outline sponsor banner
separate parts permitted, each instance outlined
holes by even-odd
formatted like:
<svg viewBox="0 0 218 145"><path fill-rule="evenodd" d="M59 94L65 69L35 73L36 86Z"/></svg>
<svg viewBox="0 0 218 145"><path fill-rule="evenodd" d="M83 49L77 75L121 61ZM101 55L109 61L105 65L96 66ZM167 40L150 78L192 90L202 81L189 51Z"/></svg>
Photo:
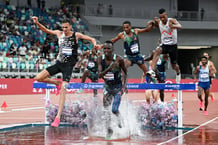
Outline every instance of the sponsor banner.
<svg viewBox="0 0 218 145"><path fill-rule="evenodd" d="M45 89L34 89L33 86L34 79L0 79L0 95L6 95L31 94L45 94ZM214 79L212 82L212 86L211 91L214 92L218 92L218 79ZM183 79L182 78L181 83L194 83L194 80L192 79ZM139 79L128 79L128 83L140 83L141 80ZM67 89L67 92L70 93L76 93L80 90L78 89ZM175 80L173 79L168 79L167 78L166 83L169 84L175 83ZM133 90L135 89L131 89L128 91L133 92L144 92L144 90L142 89L137 90L139 89ZM81 79L71 79L71 81L69 82L80 83L81 81ZM55 88L51 88L53 89L50 89L51 93L55 93L56 89ZM83 91L85 92L92 92L92 89L88 90ZM86 83L90 83L91 81L87 79ZM103 83L103 80L98 81L102 83ZM189 90L184 90L187 91L191 91ZM168 89L167 91L169 91ZM102 92L101 90L100 92Z"/></svg>
<svg viewBox="0 0 218 145"><path fill-rule="evenodd" d="M196 90L196 85L195 83L189 84L151 84L133 83L128 83L127 86L128 89L157 89L166 90L164 89L171 90ZM70 89L103 89L104 85L103 83L69 83L67 87L65 88ZM56 87L55 85L46 83L34 82L33 84L33 88L51 89L55 89Z"/></svg>

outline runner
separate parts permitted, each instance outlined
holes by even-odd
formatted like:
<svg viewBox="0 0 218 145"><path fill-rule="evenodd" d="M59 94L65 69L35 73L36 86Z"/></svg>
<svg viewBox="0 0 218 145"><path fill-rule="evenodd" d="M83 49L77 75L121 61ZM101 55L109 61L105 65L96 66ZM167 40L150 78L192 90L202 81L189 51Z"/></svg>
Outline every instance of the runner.
<svg viewBox="0 0 218 145"><path fill-rule="evenodd" d="M124 31L119 33L116 37L111 40L114 43L118 41L120 39L122 39L124 46L124 51L125 55L124 58L126 68L133 65L133 64L137 64L144 73L145 74L146 74L148 70L145 64L144 65L144 60L141 54L140 53L140 47L138 35L140 33L148 32L152 30L154 22L153 21L149 21L147 24L146 28L142 29L137 28L133 29L132 28L131 23L130 21L127 21L123 22L123 29Z"/></svg>
<svg viewBox="0 0 218 145"><path fill-rule="evenodd" d="M148 73L154 73L155 68L156 70L156 65L160 54L169 54L171 64L172 68L176 71L176 82L179 83L181 79L181 76L180 69L177 63L177 29L181 29L182 27L181 25L176 19L172 18L168 18L168 14L167 14L165 9L161 8L159 11L159 18L155 17L155 26L160 29L161 37L161 44L159 48L154 55L152 62L152 70Z"/></svg>
<svg viewBox="0 0 218 145"><path fill-rule="evenodd" d="M208 65L214 69L214 73L213 76L215 79L216 73L216 69L213 62L210 60L209 59L210 57L208 53L206 51L205 53L204 51L203 56L206 56L208 60ZM211 98L212 103L214 100L214 96L212 92L211 91L209 95ZM210 75L210 88L212 85L212 78ZM201 60L199 63L200 66L201 62Z"/></svg>
<svg viewBox="0 0 218 145"><path fill-rule="evenodd" d="M57 30L52 30L48 29L38 21L38 17L33 16L32 18L34 23L38 26L39 29L48 34L55 35L57 36L59 45L59 53L57 57L57 60L55 64L45 69L36 76L35 79L40 82L51 83L56 85L57 87L57 91L56 96L60 93L59 104L58 112L51 126L56 127L58 127L60 123L61 114L63 109L66 97L66 88L71 78L73 68L78 60L77 59L78 53L77 55L78 43L78 39L84 39L92 42L92 43L97 50L98 47L95 40L95 39L77 32L75 32L71 31L72 27L71 22L65 19L62 23L62 27L63 31ZM62 82L58 80L56 80L49 78L49 77L61 72L63 75Z"/></svg>
<svg viewBox="0 0 218 145"><path fill-rule="evenodd" d="M120 107L121 97L125 91L126 94L127 92L127 70L125 66L124 61L122 57L113 53L114 49L113 44L111 41L106 41L103 46L103 56L98 58L98 68L99 78L103 78L104 82L105 82L103 90L103 105L105 109L105 112L107 116L107 120L106 124L107 128L107 134L106 138L109 140L113 133L113 131L111 128L111 118L109 110L109 107L112 103L112 113L116 115L118 120L118 125L121 129L122 126L120 120L119 105ZM121 73L123 71L124 76L123 77Z"/></svg>
<svg viewBox="0 0 218 145"><path fill-rule="evenodd" d="M200 106L200 111L203 111L204 110L204 113L206 115L208 115L207 109L208 105L208 98L210 91L210 81L209 76L210 76L215 73L213 72L215 71L212 67L208 65L208 61L207 57L203 56L201 58L201 65L199 65L196 69L194 73L194 78L196 83L197 81L197 73L198 75L198 97L200 101L199 108ZM205 97L204 102L205 100L204 105L204 109L203 108L203 103L202 94L204 90Z"/></svg>

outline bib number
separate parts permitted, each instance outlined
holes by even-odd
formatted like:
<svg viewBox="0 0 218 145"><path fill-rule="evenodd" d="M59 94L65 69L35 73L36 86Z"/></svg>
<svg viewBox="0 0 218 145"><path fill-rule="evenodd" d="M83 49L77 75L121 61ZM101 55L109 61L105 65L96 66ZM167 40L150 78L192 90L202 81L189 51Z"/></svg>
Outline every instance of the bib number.
<svg viewBox="0 0 218 145"><path fill-rule="evenodd" d="M109 80L114 80L114 74L112 72L108 72L104 77L104 79Z"/></svg>
<svg viewBox="0 0 218 145"><path fill-rule="evenodd" d="M62 54L66 56L68 56L72 55L72 48L70 47L63 47L62 50Z"/></svg>
<svg viewBox="0 0 218 145"><path fill-rule="evenodd" d="M95 65L95 63L93 62L89 62L88 65L88 67L93 68Z"/></svg>
<svg viewBox="0 0 218 145"><path fill-rule="evenodd" d="M131 45L130 49L132 53L138 53L139 52L139 48L138 44L135 44Z"/></svg>

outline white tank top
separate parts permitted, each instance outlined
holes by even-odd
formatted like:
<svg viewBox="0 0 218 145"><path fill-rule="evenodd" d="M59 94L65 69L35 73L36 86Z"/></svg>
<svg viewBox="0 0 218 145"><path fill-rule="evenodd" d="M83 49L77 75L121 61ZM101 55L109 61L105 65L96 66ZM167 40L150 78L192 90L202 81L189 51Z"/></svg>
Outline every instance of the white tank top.
<svg viewBox="0 0 218 145"><path fill-rule="evenodd" d="M161 43L167 45L172 45L177 44L177 29L171 29L169 26L169 21L173 18L168 18L167 21L166 25L163 24L161 20L159 23L159 27L161 35Z"/></svg>
<svg viewBox="0 0 218 145"><path fill-rule="evenodd" d="M202 65L200 65L199 72L199 82L209 82L210 81L209 76L209 68L207 64L206 68L204 68L203 70Z"/></svg>

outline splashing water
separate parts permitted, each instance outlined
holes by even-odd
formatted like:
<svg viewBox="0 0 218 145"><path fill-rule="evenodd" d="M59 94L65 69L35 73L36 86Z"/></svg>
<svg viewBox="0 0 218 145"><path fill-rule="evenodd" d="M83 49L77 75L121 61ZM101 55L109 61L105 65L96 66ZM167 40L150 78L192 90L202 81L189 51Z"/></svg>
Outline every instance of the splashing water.
<svg viewBox="0 0 218 145"><path fill-rule="evenodd" d="M86 106L87 116L87 120L88 130L89 136L100 137L106 137L107 133L107 127L108 125L106 124L107 120L111 115L111 123L110 127L113 131L113 133L110 139L121 139L128 138L131 136L136 135L140 135L140 125L137 119L137 113L135 107L130 102L126 101L122 101L120 106L119 109L120 113L120 117L118 117L112 113L111 106L110 107L105 109L102 104L102 103L99 98L95 98L88 101L87 102ZM120 129L119 124L121 124L121 128ZM106 114L110 113L109 114L109 115Z"/></svg>
<svg viewBox="0 0 218 145"><path fill-rule="evenodd" d="M73 125L82 126L87 125L88 129L88 135L91 137L100 137L105 138L107 135L107 130L108 126L107 122L110 117L111 119L110 128L114 131L110 139L122 139L136 137L143 137L147 136L143 133L143 127L145 126L162 128L163 129L166 127L176 127L178 124L178 118L175 106L174 101L166 103L154 103L150 105L146 103L135 104L127 100L122 100L119 108L120 116L118 117L112 113L112 106L104 109L102 100L99 96L95 97L91 96L85 98L89 98L88 100L84 100L83 97L78 97L82 95L81 91L76 93L77 97L78 100L69 102L65 104L61 117L61 122L68 123ZM46 102L47 117L47 121L51 123L54 119L57 113L58 107L57 105L52 105L50 101ZM126 98L123 95L122 98ZM118 125L121 124L121 127Z"/></svg>

